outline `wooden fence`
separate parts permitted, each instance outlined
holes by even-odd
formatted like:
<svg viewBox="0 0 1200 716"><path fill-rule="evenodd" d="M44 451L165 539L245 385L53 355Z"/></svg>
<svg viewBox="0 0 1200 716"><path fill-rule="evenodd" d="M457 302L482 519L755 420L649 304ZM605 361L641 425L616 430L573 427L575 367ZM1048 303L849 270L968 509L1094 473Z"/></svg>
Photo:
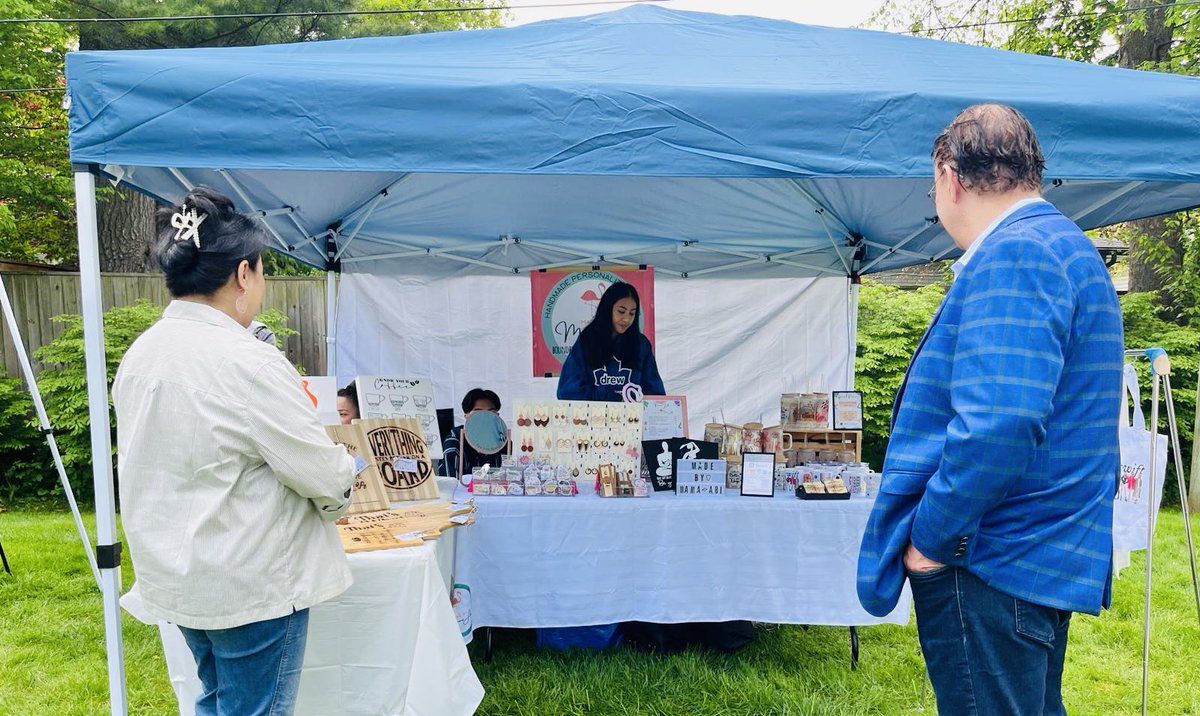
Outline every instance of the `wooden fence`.
<svg viewBox="0 0 1200 716"><path fill-rule="evenodd" d="M288 359L316 376L325 373L326 332L325 277L268 277L263 309L277 308L288 316L287 326L300 332L284 341ZM80 313L81 290L79 273L3 273L3 279L26 347L31 353L60 334L64 326L51 320L54 315ZM104 309L132 304L142 297L164 307L170 300L161 274L104 274L102 278L102 298ZM0 365L5 375L20 377L20 364L6 324L0 317ZM34 371L40 372L41 364L33 359Z"/></svg>

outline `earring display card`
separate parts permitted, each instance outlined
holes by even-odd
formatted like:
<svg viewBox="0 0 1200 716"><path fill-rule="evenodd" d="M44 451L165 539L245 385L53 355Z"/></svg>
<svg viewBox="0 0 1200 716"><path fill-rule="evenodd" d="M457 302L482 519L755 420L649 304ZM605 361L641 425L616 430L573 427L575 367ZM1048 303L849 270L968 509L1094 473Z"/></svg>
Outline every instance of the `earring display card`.
<svg viewBox="0 0 1200 716"><path fill-rule="evenodd" d="M432 384L430 380L422 378L413 379L381 376L357 376L356 381L360 419L412 418L418 421L421 433L425 440L427 453L430 458L439 459L443 457Z"/></svg>
<svg viewBox="0 0 1200 716"><path fill-rule="evenodd" d="M611 465L618 485L630 484L637 488L641 482L643 408L641 404L577 401L520 401L514 403L513 454L521 466L544 464L554 468L563 467L581 489L599 489L599 470L602 465ZM636 497L647 495L649 488L637 491Z"/></svg>

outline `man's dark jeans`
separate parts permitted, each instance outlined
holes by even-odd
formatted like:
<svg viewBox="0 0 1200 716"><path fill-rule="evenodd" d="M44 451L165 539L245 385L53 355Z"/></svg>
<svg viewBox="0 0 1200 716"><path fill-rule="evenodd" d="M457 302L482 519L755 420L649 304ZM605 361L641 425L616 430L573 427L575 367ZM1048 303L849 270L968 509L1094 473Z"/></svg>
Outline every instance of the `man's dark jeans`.
<svg viewBox="0 0 1200 716"><path fill-rule="evenodd" d="M1066 714L1061 698L1061 680L1071 612L1035 604L997 591L961 568L943 567L930 572L908 572L915 607L920 643L937 700L938 712L944 716L989 716L993 715L1058 716Z"/></svg>

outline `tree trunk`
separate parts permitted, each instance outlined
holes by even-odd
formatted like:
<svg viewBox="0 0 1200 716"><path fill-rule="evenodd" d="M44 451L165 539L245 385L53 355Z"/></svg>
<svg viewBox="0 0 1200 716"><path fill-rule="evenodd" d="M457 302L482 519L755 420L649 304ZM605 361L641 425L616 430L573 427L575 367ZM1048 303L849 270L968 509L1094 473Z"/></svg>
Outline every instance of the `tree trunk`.
<svg viewBox="0 0 1200 716"><path fill-rule="evenodd" d="M98 220L100 251L100 268L102 272L129 273L151 272L149 253L155 233L155 217L156 204L152 199L120 185L103 201L98 200Z"/></svg>
<svg viewBox="0 0 1200 716"><path fill-rule="evenodd" d="M1118 65L1127 68L1138 68L1149 62L1159 62L1167 59L1173 30L1167 23L1167 7L1174 1L1152 0L1128 0L1127 9L1132 10L1148 6L1153 8L1140 13L1130 12L1126 17L1126 25L1120 37L1117 57ZM1157 270L1158 263L1151 259L1134 241L1129 248L1129 292L1161 291L1165 283ZM1164 216L1130 222L1130 227L1137 236L1149 237L1151 241L1162 240L1168 244L1181 259L1180 236L1167 236ZM1134 25L1144 17L1145 28ZM1169 302L1171 297L1164 294L1161 299Z"/></svg>

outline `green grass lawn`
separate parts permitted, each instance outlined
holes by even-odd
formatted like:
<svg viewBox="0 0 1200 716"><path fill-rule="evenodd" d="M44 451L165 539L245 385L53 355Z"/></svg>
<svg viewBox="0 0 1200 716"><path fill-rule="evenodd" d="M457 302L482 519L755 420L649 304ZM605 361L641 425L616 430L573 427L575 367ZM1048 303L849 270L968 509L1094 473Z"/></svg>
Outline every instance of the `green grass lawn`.
<svg viewBox="0 0 1200 716"><path fill-rule="evenodd" d="M538 716L552 714L935 714L932 691L926 684L914 627L875 626L861 630L862 662L856 673L849 670L847 629L787 626L762 630L756 643L734 656L697 652L662 658L621 649L605 653L560 653L535 650L529 631L498 633L493 663L482 663L480 643L470 647L487 694L478 713ZM0 574L0 714L31 715L107 714L108 710L101 603L68 513L15 510L0 513L0 537L15 574ZM1140 711L1140 691L1144 560L1136 554L1132 565L1116 583L1114 608L1099 617L1077 616L1073 619L1064 695L1071 714L1131 714ZM1156 544L1150 699L1153 714L1200 714L1200 624L1197 619L1180 512L1165 512ZM125 616L123 629L131 714L169 716L177 712L156 630ZM1194 520L1193 532L1200 538L1200 520ZM126 565L125 587L133 580Z"/></svg>

